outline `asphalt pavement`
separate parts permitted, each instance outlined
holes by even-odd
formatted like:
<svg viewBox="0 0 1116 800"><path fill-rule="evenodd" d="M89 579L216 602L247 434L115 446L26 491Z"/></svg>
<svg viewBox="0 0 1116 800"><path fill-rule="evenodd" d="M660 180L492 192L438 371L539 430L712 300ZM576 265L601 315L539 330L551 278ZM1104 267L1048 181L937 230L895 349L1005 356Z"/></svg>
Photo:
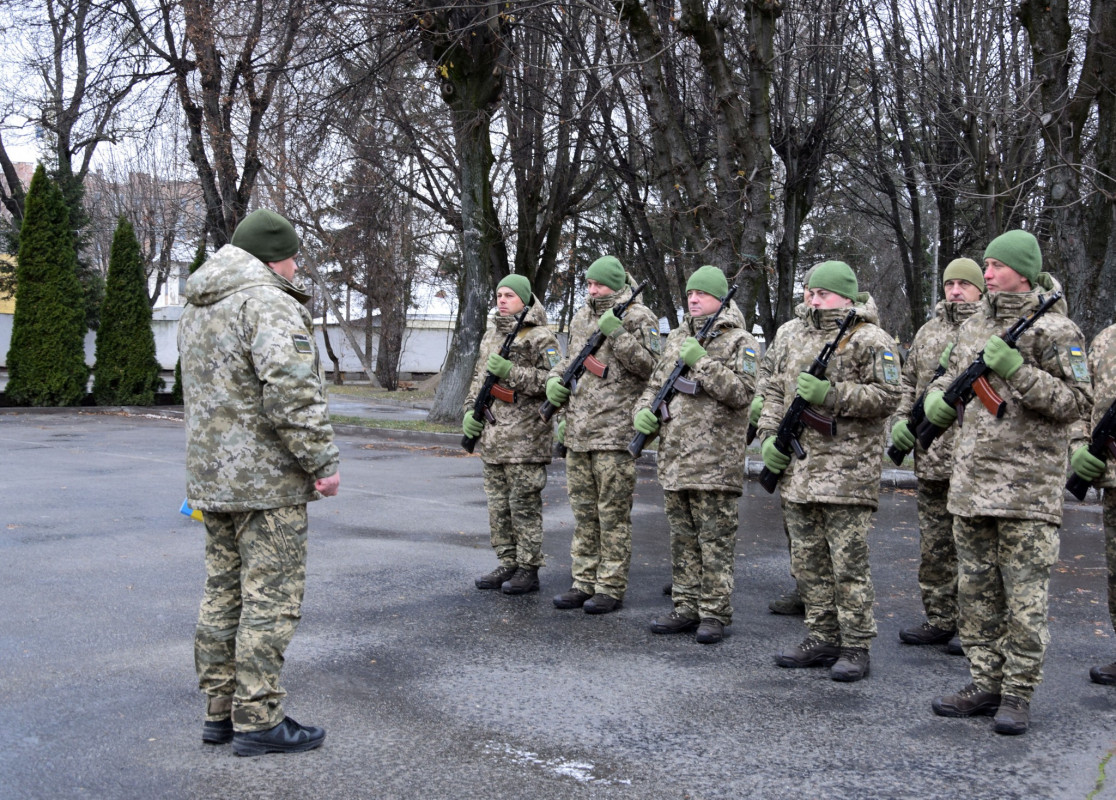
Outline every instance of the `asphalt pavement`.
<svg viewBox="0 0 1116 800"><path fill-rule="evenodd" d="M569 587L571 517L562 461L551 465L545 495L545 565L541 593L514 598L473 588L473 578L493 568L479 458L462 453L455 435L413 434L339 426L341 495L312 504L310 556L304 615L283 669L288 714L329 731L323 748L311 753L244 759L200 741L203 706L192 667L192 633L204 575L202 525L178 513L184 494L184 430L173 409L30 412L0 411L0 721L7 735L0 753L0 798L539 798L1116 798L1116 688L1089 683L1088 668L1116 659L1116 643L1108 620L1100 507L1069 502L1051 592L1051 644L1028 735L1006 738L992 733L990 719L952 720L933 716L929 699L968 683L964 658L898 643L898 630L922 620L917 588L918 535L912 490L885 488L870 540L879 629L869 679L849 685L830 681L825 670L784 670L774 666L772 654L804 637L802 620L769 614L766 602L791 586L778 501L750 480L741 499L733 625L719 645L700 646L689 636L652 636L649 620L670 610L661 588L669 579L668 531L652 463L641 462L635 507L631 586L621 612L598 617L554 609L549 598Z"/></svg>

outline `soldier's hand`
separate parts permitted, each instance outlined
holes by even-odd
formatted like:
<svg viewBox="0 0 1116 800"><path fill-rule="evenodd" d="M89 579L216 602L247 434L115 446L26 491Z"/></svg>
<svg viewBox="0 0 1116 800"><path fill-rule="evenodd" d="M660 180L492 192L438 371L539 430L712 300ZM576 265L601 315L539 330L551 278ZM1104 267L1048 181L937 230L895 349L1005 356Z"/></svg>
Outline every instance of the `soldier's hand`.
<svg viewBox="0 0 1116 800"><path fill-rule="evenodd" d="M916 439L909 427L907 420L901 420L893 426L891 433L891 438L892 442L899 450L909 451L915 448Z"/></svg>
<svg viewBox="0 0 1116 800"><path fill-rule="evenodd" d="M939 428L948 428L956 420L957 410L944 401L943 391L936 390L928 393L924 401L924 409L926 418Z"/></svg>
<svg viewBox="0 0 1116 800"><path fill-rule="evenodd" d="M474 418L472 411L467 411L464 416L462 424L462 428L465 435L471 438L479 437L484 427L484 422Z"/></svg>
<svg viewBox="0 0 1116 800"><path fill-rule="evenodd" d="M571 393L567 387L563 386L560 379L556 377L552 377L546 382L545 389L545 394L548 401L552 405L556 407L561 407L568 399Z"/></svg>
<svg viewBox="0 0 1116 800"><path fill-rule="evenodd" d="M611 335L615 331L619 329L622 325L621 319L616 316L612 309L608 309L598 320L598 326L600 330L606 337Z"/></svg>
<svg viewBox="0 0 1116 800"><path fill-rule="evenodd" d="M700 345L695 337L687 337L681 345L680 356L689 368L693 368L696 363L701 358L707 355L707 351Z"/></svg>
<svg viewBox="0 0 1116 800"><path fill-rule="evenodd" d="M1072 453L1070 460L1071 466L1074 472L1083 479L1091 482L1103 474L1106 466L1105 462L1090 453L1087 446L1081 446Z"/></svg>
<svg viewBox="0 0 1116 800"><path fill-rule="evenodd" d="M984 360L986 365L998 375L1006 380L1011 378L1023 364L1024 360L1021 354L1016 349L1011 347L998 336L994 335L988 339L984 349Z"/></svg>
<svg viewBox="0 0 1116 800"><path fill-rule="evenodd" d="M939 366L944 370L948 368L948 365L951 354L955 344L951 342L947 346L942 352L939 358Z"/></svg>
<svg viewBox="0 0 1116 800"><path fill-rule="evenodd" d="M816 377L807 372L803 372L798 375L796 393L810 403L816 405L823 405L831 386L830 382Z"/></svg>
<svg viewBox="0 0 1116 800"><path fill-rule="evenodd" d="M564 444L567 424L566 419L559 422L557 427L556 438L558 443Z"/></svg>
<svg viewBox="0 0 1116 800"><path fill-rule="evenodd" d="M326 497L337 496L339 489L340 479L339 471L332 475L324 478L317 479L315 482L315 490Z"/></svg>
<svg viewBox="0 0 1116 800"><path fill-rule="evenodd" d="M761 444L761 453L764 464L771 473L778 474L784 471L790 465L790 457L776 449L776 436L770 436Z"/></svg>
<svg viewBox="0 0 1116 800"><path fill-rule="evenodd" d="M751 402L749 413L749 423L752 425L757 425L762 413L764 402L764 397L761 395L756 395Z"/></svg>
<svg viewBox="0 0 1116 800"><path fill-rule="evenodd" d="M636 414L634 420L634 426L637 431L646 435L650 436L656 433L660 426L659 418L652 412L650 408L642 408Z"/></svg>
<svg viewBox="0 0 1116 800"><path fill-rule="evenodd" d="M511 361L501 356L497 353L494 353L489 356L486 366L487 370L501 380L506 379L513 365Z"/></svg>

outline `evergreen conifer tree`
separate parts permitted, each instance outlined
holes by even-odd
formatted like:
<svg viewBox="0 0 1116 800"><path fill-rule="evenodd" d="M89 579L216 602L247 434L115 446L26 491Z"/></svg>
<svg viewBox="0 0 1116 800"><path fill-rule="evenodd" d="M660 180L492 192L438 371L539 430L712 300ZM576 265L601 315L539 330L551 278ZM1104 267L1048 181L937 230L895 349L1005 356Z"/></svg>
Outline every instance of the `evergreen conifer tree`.
<svg viewBox="0 0 1116 800"><path fill-rule="evenodd" d="M152 317L139 247L132 224L121 215L114 234L100 323L96 339L96 358L94 369L93 397L98 405L153 405L157 391L162 388L151 321Z"/></svg>
<svg viewBox="0 0 1116 800"><path fill-rule="evenodd" d="M19 404L38 406L78 405L84 397L88 374L84 353L85 311L82 287L77 277L77 264L67 208L59 189L49 180L41 163L36 170L26 197L25 214L20 233L14 317L10 347L7 357L9 376L6 392L9 399Z"/></svg>
<svg viewBox="0 0 1116 800"><path fill-rule="evenodd" d="M199 242L196 250L194 259L188 268L188 273L191 275L206 262L206 235L203 230L203 234ZM175 379L172 394L173 403L177 405L183 404L181 365L180 357L176 362L175 371Z"/></svg>

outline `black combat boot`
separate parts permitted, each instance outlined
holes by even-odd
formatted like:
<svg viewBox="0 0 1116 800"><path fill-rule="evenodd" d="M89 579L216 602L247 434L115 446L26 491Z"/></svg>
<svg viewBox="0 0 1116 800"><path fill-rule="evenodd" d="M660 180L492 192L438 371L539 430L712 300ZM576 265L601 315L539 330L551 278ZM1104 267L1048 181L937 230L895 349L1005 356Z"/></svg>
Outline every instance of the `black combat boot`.
<svg viewBox="0 0 1116 800"><path fill-rule="evenodd" d="M1014 695L1004 694L994 718L993 728L995 732L1006 735L1020 735L1026 733L1029 727L1029 701Z"/></svg>
<svg viewBox="0 0 1116 800"><path fill-rule="evenodd" d="M778 666L789 668L830 667L837 661L841 653L841 649L837 644L825 642L811 634L794 648L786 649L777 654L775 660Z"/></svg>
<svg viewBox="0 0 1116 800"><path fill-rule="evenodd" d="M724 625L718 618L702 618L694 639L699 643L706 644L718 643L722 641L724 632Z"/></svg>
<svg viewBox="0 0 1116 800"><path fill-rule="evenodd" d="M857 647L841 647L839 657L830 670L831 679L842 682L853 682L858 681L868 676L870 668L869 648Z"/></svg>
<svg viewBox="0 0 1116 800"><path fill-rule="evenodd" d="M503 583L512 577L517 569L515 565L508 565L501 564L495 570L476 579L475 584L478 589L487 590L491 590L500 589Z"/></svg>
<svg viewBox="0 0 1116 800"><path fill-rule="evenodd" d="M558 609L572 609L581 608L593 595L579 590L574 587L569 590L553 598L553 605Z"/></svg>
<svg viewBox="0 0 1116 800"><path fill-rule="evenodd" d="M932 711L939 716L956 717L967 717L981 715L991 716L995 714L1001 702L1000 694L979 689L975 684L971 683L957 693L936 698L932 702Z"/></svg>
<svg viewBox="0 0 1116 800"><path fill-rule="evenodd" d="M924 645L947 644L956 633L955 629L945 629L937 627L927 621L918 626L901 630L898 636L903 643L915 645Z"/></svg>
<svg viewBox="0 0 1116 800"><path fill-rule="evenodd" d="M665 617L660 617L653 620L650 627L652 632L658 634L667 634L682 633L690 631L697 627L699 623L698 618L684 615L675 610Z"/></svg>
<svg viewBox="0 0 1116 800"><path fill-rule="evenodd" d="M540 586L538 576L538 567L518 567L512 576L501 585L501 590L504 594L517 595L538 591Z"/></svg>
<svg viewBox="0 0 1116 800"><path fill-rule="evenodd" d="M946 646L947 654L963 656L964 652L959 636L955 634L948 642Z"/></svg>
<svg viewBox="0 0 1116 800"><path fill-rule="evenodd" d="M268 730L248 732L236 732L233 737L232 746L234 753L239 756L255 756L271 753L285 753L306 751L319 747L325 739L325 732L323 728L301 725L289 717L285 717L279 724Z"/></svg>
<svg viewBox="0 0 1116 800"><path fill-rule="evenodd" d="M801 616L805 614L805 606L797 589L796 589L769 602L768 606L770 611L775 614L793 616Z"/></svg>
<svg viewBox="0 0 1116 800"><path fill-rule="evenodd" d="M234 732L231 717L232 698L229 694L219 696L211 696L207 698L207 716L224 715L222 719L214 720L207 720L203 722L202 742L208 744L226 744L232 740Z"/></svg>
<svg viewBox="0 0 1116 800"><path fill-rule="evenodd" d="M610 613L615 611L622 607L622 601L609 595L600 593L596 593L584 603L583 609L585 613L598 615Z"/></svg>
<svg viewBox="0 0 1116 800"><path fill-rule="evenodd" d="M1116 685L1116 662L1110 664L1091 668L1090 673L1090 678L1093 682L1104 685Z"/></svg>

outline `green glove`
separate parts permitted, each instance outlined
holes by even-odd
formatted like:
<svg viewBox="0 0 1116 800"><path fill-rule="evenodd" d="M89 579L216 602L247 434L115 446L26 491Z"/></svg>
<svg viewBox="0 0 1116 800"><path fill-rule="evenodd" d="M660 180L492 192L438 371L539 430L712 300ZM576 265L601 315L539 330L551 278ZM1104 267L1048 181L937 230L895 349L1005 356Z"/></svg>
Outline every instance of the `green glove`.
<svg viewBox="0 0 1116 800"><path fill-rule="evenodd" d="M950 356L954 347L954 343L950 343L942 352L939 359L939 365L943 370L948 368L948 364Z"/></svg>
<svg viewBox="0 0 1116 800"><path fill-rule="evenodd" d="M501 380L505 379L509 375L513 365L511 361L502 357L498 353L494 353L489 356L486 366L487 370Z"/></svg>
<svg viewBox="0 0 1116 800"><path fill-rule="evenodd" d="M615 331L622 327L622 321L614 313L612 309L608 309L598 320L598 326L601 331L606 337L610 335Z"/></svg>
<svg viewBox="0 0 1116 800"><path fill-rule="evenodd" d="M699 359L707 355L707 351L700 345L695 337L689 337L684 340L680 350L680 356L687 366L691 368L696 364Z"/></svg>
<svg viewBox="0 0 1116 800"><path fill-rule="evenodd" d="M638 411L634 419L634 426L637 431L648 436L654 435L658 431L660 424L658 417L648 408L643 408Z"/></svg>
<svg viewBox="0 0 1116 800"><path fill-rule="evenodd" d="M556 407L561 407L568 399L571 393L569 389L563 386L559 378L553 377L546 382L545 389L546 397L550 404Z"/></svg>
<svg viewBox="0 0 1116 800"><path fill-rule="evenodd" d="M751 402L749 414L749 423L754 426L757 425L761 415L764 403L764 398L760 395L756 395Z"/></svg>
<svg viewBox="0 0 1116 800"><path fill-rule="evenodd" d="M914 448L916 443L916 439L914 435L910 430L907 420L901 420L893 426L891 433L891 439L893 444L899 449L908 452Z"/></svg>
<svg viewBox="0 0 1116 800"><path fill-rule="evenodd" d="M1072 453L1070 460L1073 471L1084 480L1093 481L1104 473L1106 466L1105 462L1097 458L1090 453L1087 446L1081 446Z"/></svg>
<svg viewBox="0 0 1116 800"><path fill-rule="evenodd" d="M777 449L775 445L776 441L776 436L770 436L761 444L761 452L763 461L768 470L773 473L778 474L785 470L790 464L790 456L784 454Z"/></svg>
<svg viewBox="0 0 1116 800"><path fill-rule="evenodd" d="M924 401L924 408L926 419L940 428L948 428L957 418L957 410L944 401L943 392L939 390L935 390L928 393Z"/></svg>
<svg viewBox="0 0 1116 800"><path fill-rule="evenodd" d="M484 423L474 418L472 410L464 414L462 425L462 429L465 435L471 438L479 437L484 427Z"/></svg>
<svg viewBox="0 0 1116 800"><path fill-rule="evenodd" d="M1006 380L1011 378L1023 364L1024 360L1021 354L1016 349L1009 346L998 336L991 336L984 347L984 360L986 365L999 376Z"/></svg>
<svg viewBox="0 0 1116 800"><path fill-rule="evenodd" d="M565 419L559 422L557 427L557 431L556 435L558 443L564 444L567 423Z"/></svg>
<svg viewBox="0 0 1116 800"><path fill-rule="evenodd" d="M816 405L822 405L831 387L831 382L819 379L807 372L801 372L797 380L797 394L810 403Z"/></svg>

